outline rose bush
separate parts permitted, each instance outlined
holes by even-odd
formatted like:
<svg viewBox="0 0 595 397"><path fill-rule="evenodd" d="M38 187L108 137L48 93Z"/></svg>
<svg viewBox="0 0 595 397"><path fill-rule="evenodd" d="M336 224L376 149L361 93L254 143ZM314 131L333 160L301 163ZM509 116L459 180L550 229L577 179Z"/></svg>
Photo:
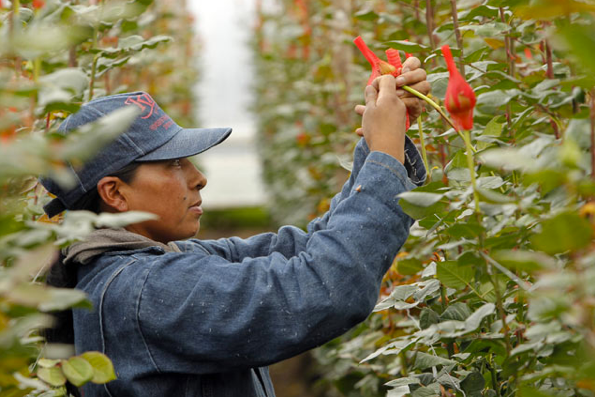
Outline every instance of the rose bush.
<svg viewBox="0 0 595 397"><path fill-rule="evenodd" d="M352 39L361 35L377 55L389 47L421 58L432 86L432 100L444 104L450 77L440 47L449 44L457 64L451 64L450 76L461 73L477 98L471 127L468 114L460 122L470 133L458 135L430 105L419 123L413 122L407 134L427 152L430 176L427 185L400 196L403 209L418 221L383 285L382 296L374 314L354 331L317 351L318 358L329 370L324 377L336 386L337 396L593 396L595 392L595 247L592 240L595 227L595 106L594 102L595 68L595 2L572 0L466 0L340 1L304 2L277 0L272 8L261 10L255 41L258 75L257 104L267 181L274 194L273 214L282 222L320 214L345 176L340 167L346 164L360 119L350 111L359 102L368 76L366 59L354 50ZM446 106L460 105L460 96Z"/></svg>
<svg viewBox="0 0 595 397"><path fill-rule="evenodd" d="M84 294L79 291L45 287L42 276L60 248L84 236L94 225L121 226L139 219L140 213L116 217L71 211L60 225L43 215L42 206L50 200L37 182L36 175L55 175L65 184L73 183L62 172L66 160L73 162L84 160L126 127L130 117L123 114L108 117L104 122L79 131L66 138L56 132L59 121L78 109L82 102L107 94L137 90L149 91L182 125L194 125L192 85L198 75L193 65L194 48L192 34L193 23L182 1L152 4L151 0L119 1L37 1L13 0L0 2L0 377L0 396L64 396L66 380L77 386L89 382L104 383L116 378L109 358L97 352L88 352L73 358L70 346L45 345L38 330L53 323L51 313L73 307L90 309Z"/></svg>

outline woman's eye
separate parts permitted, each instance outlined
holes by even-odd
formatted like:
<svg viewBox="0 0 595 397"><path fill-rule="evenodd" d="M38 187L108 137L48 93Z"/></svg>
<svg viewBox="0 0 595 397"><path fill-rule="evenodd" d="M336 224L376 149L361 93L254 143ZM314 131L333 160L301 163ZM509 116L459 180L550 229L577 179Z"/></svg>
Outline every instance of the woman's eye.
<svg viewBox="0 0 595 397"><path fill-rule="evenodd" d="M172 161L172 165L178 167L179 167L183 164L181 164L181 160L180 159L176 159Z"/></svg>

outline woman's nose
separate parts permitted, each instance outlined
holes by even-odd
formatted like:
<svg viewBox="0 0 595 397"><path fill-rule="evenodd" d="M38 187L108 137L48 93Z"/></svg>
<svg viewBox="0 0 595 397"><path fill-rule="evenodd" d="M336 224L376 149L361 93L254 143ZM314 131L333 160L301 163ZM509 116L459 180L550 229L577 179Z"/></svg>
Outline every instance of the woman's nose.
<svg viewBox="0 0 595 397"><path fill-rule="evenodd" d="M196 188L199 190L203 189L206 185L207 183L207 179L203 173L199 171L196 167L192 166L191 169L191 177L190 184L192 188Z"/></svg>

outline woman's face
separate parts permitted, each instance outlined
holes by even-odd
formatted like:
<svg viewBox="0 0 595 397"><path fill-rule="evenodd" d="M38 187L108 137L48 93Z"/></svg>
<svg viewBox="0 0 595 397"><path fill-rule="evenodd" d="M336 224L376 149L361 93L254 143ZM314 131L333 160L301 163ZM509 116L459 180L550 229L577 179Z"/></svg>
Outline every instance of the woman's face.
<svg viewBox="0 0 595 397"><path fill-rule="evenodd" d="M200 229L200 218L202 214L200 190L205 186L207 181L204 175L187 159L180 159L142 163L138 168L131 182L122 186L122 194L125 195L129 211L144 211L159 215L159 220L146 221L128 226L127 229L131 231L164 243L193 237Z"/></svg>

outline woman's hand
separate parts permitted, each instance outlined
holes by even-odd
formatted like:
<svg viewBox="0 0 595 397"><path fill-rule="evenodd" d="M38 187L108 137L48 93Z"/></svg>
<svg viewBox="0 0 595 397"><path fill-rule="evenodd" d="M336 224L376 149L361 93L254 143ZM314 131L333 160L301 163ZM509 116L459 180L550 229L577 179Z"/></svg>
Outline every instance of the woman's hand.
<svg viewBox="0 0 595 397"><path fill-rule="evenodd" d="M424 102L406 91L398 88L407 85L425 95L429 93L431 89L430 85L426 79L427 75L424 69L420 69L421 63L417 57L410 57L404 62L401 75L396 78L397 94L404 103L408 111L411 122L413 122L422 112ZM355 110L359 115L363 115L364 111L366 107L363 105L356 105ZM360 128L356 132L362 137L362 132Z"/></svg>
<svg viewBox="0 0 595 397"><path fill-rule="evenodd" d="M404 153L406 118L406 108L404 103L397 94L396 86L396 79L391 75L385 75L379 77L370 85L365 88L365 98L366 104L364 108L362 124L362 133L371 151L380 151L388 154L392 156L402 163L404 163Z"/></svg>

